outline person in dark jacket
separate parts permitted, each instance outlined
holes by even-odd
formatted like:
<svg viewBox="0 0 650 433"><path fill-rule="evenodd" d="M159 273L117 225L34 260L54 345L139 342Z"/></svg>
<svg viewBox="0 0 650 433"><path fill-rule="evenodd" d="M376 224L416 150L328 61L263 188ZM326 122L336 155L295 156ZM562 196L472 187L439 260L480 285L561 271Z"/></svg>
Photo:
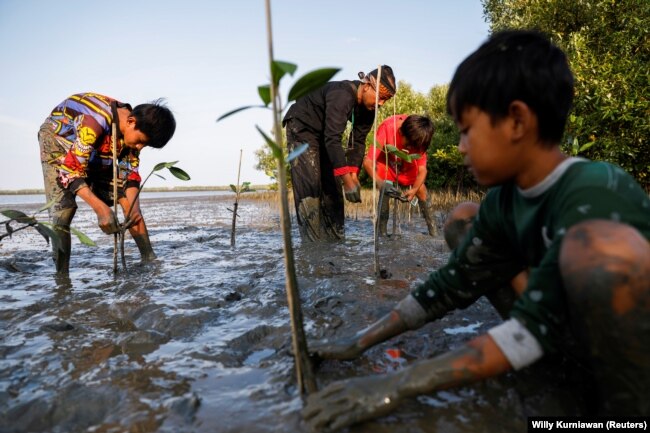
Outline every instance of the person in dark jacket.
<svg viewBox="0 0 650 433"><path fill-rule="evenodd" d="M365 139L373 124L376 98L380 107L396 93L395 78L391 67L384 65L367 74L359 73L359 80L330 82L296 101L289 109L283 120L286 130L288 150L292 151L304 143L309 145L308 149L291 162L291 173L296 211L301 237L312 241L342 239L344 232L344 206L341 184L348 202L361 202L358 175L365 152ZM352 129L345 149L342 143L348 120L352 123Z"/></svg>

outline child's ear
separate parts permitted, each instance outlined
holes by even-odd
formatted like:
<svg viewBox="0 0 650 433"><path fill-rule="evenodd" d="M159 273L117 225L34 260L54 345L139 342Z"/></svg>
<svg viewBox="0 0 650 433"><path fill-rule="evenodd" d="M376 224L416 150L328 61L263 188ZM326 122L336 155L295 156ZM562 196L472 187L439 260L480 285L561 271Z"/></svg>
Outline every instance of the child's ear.
<svg viewBox="0 0 650 433"><path fill-rule="evenodd" d="M514 100L509 107L509 116L512 122L512 136L513 140L519 140L529 133L531 128L535 127L537 123L535 114L525 102L518 100Z"/></svg>

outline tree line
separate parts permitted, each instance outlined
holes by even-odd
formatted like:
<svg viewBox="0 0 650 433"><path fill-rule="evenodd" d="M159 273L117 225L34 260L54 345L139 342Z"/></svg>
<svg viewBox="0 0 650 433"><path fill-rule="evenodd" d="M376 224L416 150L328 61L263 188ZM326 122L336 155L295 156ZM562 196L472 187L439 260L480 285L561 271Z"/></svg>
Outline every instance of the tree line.
<svg viewBox="0 0 650 433"><path fill-rule="evenodd" d="M566 52L575 78L574 104L561 145L566 154L611 162L619 165L634 176L641 185L650 191L650 103L649 99L650 67L650 2L646 0L549 0L541 1L519 0L482 0L485 20L489 23L490 32L511 28L527 28L542 31ZM379 111L377 124L393 114L419 114L429 116L437 129L427 155L427 187L434 190L449 188L458 190L479 188L462 165L462 158L457 149L459 135L453 120L446 114L447 85L433 86L427 94L414 91L409 83L400 80L396 96ZM263 148L256 153L258 159L257 168L274 178L275 163L268 150ZM371 182L363 174L361 178L368 186ZM372 144L372 132L367 139L367 145Z"/></svg>

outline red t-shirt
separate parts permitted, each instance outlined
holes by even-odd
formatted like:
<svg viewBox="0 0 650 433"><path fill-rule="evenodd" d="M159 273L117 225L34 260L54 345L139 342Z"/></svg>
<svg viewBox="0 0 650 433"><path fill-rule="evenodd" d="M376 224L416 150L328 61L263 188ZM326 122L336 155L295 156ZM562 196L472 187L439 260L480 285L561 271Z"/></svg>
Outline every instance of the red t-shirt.
<svg viewBox="0 0 650 433"><path fill-rule="evenodd" d="M379 177L383 180L397 181L400 185L407 186L413 184L421 167L426 167L427 158L426 154L422 154L421 158L408 162L389 153L388 158L382 147L387 144L395 146L398 150L406 151L399 128L408 115L400 114L388 118L381 123L377 131L377 142L379 149L370 146L366 157L370 160L376 160L376 167Z"/></svg>

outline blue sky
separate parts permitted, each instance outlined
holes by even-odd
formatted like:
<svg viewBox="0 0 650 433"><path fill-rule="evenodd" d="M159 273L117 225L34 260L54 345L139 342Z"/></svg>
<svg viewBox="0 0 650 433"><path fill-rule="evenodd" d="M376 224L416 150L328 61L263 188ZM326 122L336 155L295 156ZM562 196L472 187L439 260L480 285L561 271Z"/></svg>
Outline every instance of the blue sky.
<svg viewBox="0 0 650 433"><path fill-rule="evenodd" d="M164 149L145 149L142 154L142 173L146 175L157 162L175 161L193 177L186 183L167 176L167 182L152 176L146 186L205 185L225 185L236 182L239 151L243 149L241 181L268 183L269 179L255 168L254 151L264 145L254 126L271 129L271 114L268 110L254 109L216 123L216 118L234 108L259 102L257 86L268 82L268 56L264 0L188 0L184 1L148 0L61 3L48 0L0 0L0 57L2 61L0 85L0 149L3 161L0 173L0 189L43 188L37 138L38 128L54 106L71 94L90 91L104 94L135 105L164 96L177 119L176 134ZM297 76L285 82L287 87L296 77L319 67L341 67L334 79L354 79L359 71L368 72L379 64L391 65L398 80L406 81L419 92L426 92L434 85L448 83L457 65L489 35L479 0L379 0L372 2L293 0L274 0L272 6L275 59L298 64Z"/></svg>

